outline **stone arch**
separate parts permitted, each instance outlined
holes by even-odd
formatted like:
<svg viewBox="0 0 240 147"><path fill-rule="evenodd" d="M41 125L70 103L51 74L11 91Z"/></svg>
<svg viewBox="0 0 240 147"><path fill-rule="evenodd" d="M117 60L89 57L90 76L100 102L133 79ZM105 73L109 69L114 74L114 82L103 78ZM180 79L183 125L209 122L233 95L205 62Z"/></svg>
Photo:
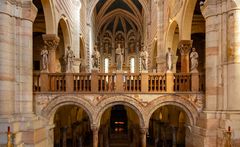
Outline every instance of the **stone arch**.
<svg viewBox="0 0 240 147"><path fill-rule="evenodd" d="M91 16L89 17L88 18L87 22L90 23L92 18L90 18L94 15L92 15L94 11L95 7L99 1L100 0L92 0L92 2L90 2L88 9L88 16ZM150 16L149 11L148 4L147 6L147 1L145 0L138 0L141 4L143 8L145 16Z"/></svg>
<svg viewBox="0 0 240 147"><path fill-rule="evenodd" d="M70 28L70 26L68 22L66 17L64 16L63 15L60 19L58 25L59 23L59 25L62 29L64 41L64 48L68 47L66 46L71 46L71 38L70 31L71 33Z"/></svg>
<svg viewBox="0 0 240 147"><path fill-rule="evenodd" d="M54 14L53 5L53 1L51 0L41 0L44 12L45 17L46 29L46 34L56 34L55 30L57 30L56 27Z"/></svg>
<svg viewBox="0 0 240 147"><path fill-rule="evenodd" d="M172 49L173 47L174 34L177 27L180 29L180 28L177 21L175 20L176 21L172 21L169 26L168 29L166 36L165 45L165 50L166 52L169 47ZM180 31L179 29L179 33L180 35ZM175 50L174 52L176 53Z"/></svg>
<svg viewBox="0 0 240 147"><path fill-rule="evenodd" d="M93 120L94 116L94 109L90 102L84 98L80 97L70 96L58 96L51 100L46 107L45 106L41 112L42 116L46 118L47 119L49 124L53 124L55 114L58 109L63 106L69 105L73 105L77 106L81 108L87 113L91 124L95 123L94 122Z"/></svg>
<svg viewBox="0 0 240 147"><path fill-rule="evenodd" d="M146 123L147 127L149 125L149 121L153 113L159 108L163 106L170 105L178 106L178 107L183 109L183 110L187 115L191 126L195 125L196 121L196 118L198 114L198 110L197 109L191 102L180 96L174 95L176 96L164 96L154 99L156 100L151 101L149 105L148 104L148 109L146 115L147 113L146 120L147 121Z"/></svg>
<svg viewBox="0 0 240 147"><path fill-rule="evenodd" d="M183 11L183 18L181 22L182 22L181 24L181 28L182 32L178 35L180 35L180 40L191 40L191 35L192 23L194 11L196 4L197 0L189 0L185 2L187 3L186 4Z"/></svg>
<svg viewBox="0 0 240 147"><path fill-rule="evenodd" d="M98 113L94 116L96 116L96 122L97 126L100 126L101 119L104 112L109 108L116 105L121 105L128 106L130 108L138 115L139 119L140 126L141 128L145 128L146 123L145 122L143 106L139 101L132 97L120 95L119 96L107 97L100 101L97 105L98 111L95 111Z"/></svg>

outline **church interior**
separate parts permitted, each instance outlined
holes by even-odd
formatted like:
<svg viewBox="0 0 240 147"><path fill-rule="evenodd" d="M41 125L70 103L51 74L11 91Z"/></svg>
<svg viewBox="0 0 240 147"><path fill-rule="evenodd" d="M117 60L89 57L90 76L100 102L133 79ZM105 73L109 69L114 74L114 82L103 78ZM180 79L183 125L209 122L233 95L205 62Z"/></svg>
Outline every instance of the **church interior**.
<svg viewBox="0 0 240 147"><path fill-rule="evenodd" d="M0 0L0 147L135 147L235 147L240 146L240 93L239 89L240 77L240 0Z"/></svg>

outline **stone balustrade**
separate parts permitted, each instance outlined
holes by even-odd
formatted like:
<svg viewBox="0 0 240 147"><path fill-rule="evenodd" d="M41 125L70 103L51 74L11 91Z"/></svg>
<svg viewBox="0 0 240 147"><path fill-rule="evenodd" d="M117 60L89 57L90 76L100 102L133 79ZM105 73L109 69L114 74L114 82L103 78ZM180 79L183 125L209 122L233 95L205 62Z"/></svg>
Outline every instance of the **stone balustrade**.
<svg viewBox="0 0 240 147"><path fill-rule="evenodd" d="M97 93L165 93L188 92L199 92L204 91L205 87L205 81L204 74L194 73L166 73L161 74L151 73L98 73L34 73L33 78L33 88L34 92L62 92Z"/></svg>

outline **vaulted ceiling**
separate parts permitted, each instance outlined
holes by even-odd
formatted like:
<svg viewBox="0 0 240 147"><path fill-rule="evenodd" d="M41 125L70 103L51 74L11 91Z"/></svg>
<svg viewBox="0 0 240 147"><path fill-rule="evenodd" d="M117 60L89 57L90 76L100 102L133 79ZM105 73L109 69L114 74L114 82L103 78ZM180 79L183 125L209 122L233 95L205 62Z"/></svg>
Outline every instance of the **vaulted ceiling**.
<svg viewBox="0 0 240 147"><path fill-rule="evenodd" d="M99 0L95 8L95 20L97 28L96 29L97 33L108 31L112 32L113 34L118 31L127 32L132 29L136 31L142 31L143 29L143 8L141 4L138 0Z"/></svg>

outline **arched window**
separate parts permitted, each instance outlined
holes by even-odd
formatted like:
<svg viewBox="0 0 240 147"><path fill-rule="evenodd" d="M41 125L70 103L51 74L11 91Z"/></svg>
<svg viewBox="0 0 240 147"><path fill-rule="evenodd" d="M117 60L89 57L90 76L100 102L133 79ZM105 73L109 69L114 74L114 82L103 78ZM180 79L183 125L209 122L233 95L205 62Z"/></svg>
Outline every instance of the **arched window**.
<svg viewBox="0 0 240 147"><path fill-rule="evenodd" d="M104 60L104 72L107 73L109 72L109 60L110 59L106 58Z"/></svg>
<svg viewBox="0 0 240 147"><path fill-rule="evenodd" d="M134 73L135 71L135 59L132 57L130 60L130 73Z"/></svg>

